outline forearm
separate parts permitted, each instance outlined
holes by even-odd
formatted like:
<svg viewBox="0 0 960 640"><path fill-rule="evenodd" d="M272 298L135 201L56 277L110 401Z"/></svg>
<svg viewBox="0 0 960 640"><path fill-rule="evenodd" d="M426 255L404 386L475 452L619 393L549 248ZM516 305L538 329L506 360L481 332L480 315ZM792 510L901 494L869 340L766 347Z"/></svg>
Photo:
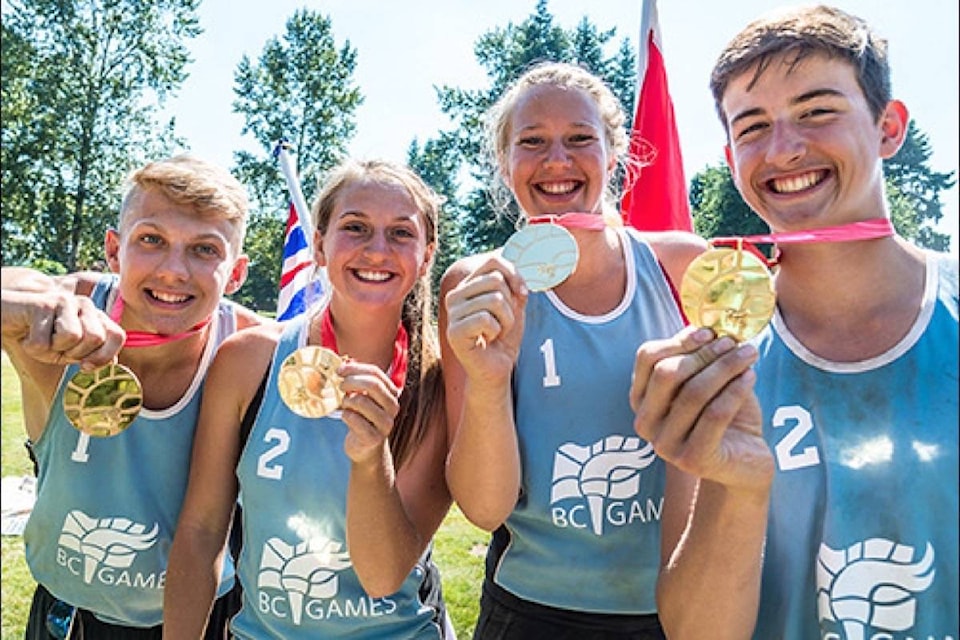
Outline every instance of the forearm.
<svg viewBox="0 0 960 640"><path fill-rule="evenodd" d="M163 637L175 640L185 638L202 638L216 595L222 568L224 545L225 541L206 534L178 530L171 548L164 591L164 610Z"/></svg>
<svg viewBox="0 0 960 640"><path fill-rule="evenodd" d="M476 525L488 531L498 528L514 509L520 490L521 470L510 388L507 382L500 388L480 389L467 382L462 417L451 447L447 463L447 479L451 493L468 519Z"/></svg>
<svg viewBox="0 0 960 640"><path fill-rule="evenodd" d="M659 616L668 636L673 640L712 638L746 639L750 637L756 622L769 494L769 487L733 490L713 482L701 480L690 521L680 541L660 575L657 592Z"/></svg>
<svg viewBox="0 0 960 640"><path fill-rule="evenodd" d="M373 597L384 597L397 591L421 555L426 545L405 511L397 486L392 460L386 443L384 443L382 456L373 462L352 464L347 497L347 543L354 569L368 594Z"/></svg>

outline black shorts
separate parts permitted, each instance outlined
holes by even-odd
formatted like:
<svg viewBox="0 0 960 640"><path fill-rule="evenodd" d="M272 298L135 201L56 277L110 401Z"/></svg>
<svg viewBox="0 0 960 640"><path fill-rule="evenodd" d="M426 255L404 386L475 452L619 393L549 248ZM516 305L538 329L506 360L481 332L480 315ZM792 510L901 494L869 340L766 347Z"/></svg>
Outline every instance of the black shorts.
<svg viewBox="0 0 960 640"><path fill-rule="evenodd" d="M548 640L666 640L657 615L618 615L581 612L554 608L521 599L485 579L483 587L479 617L473 640L537 640L541 638Z"/></svg>
<svg viewBox="0 0 960 640"><path fill-rule="evenodd" d="M79 609L74 616L73 607L57 599L43 585L38 585L33 597L24 640L65 640L69 629L69 640L162 640L162 625L147 628L125 626L107 623L97 618L89 611ZM230 620L239 610L241 602L239 587L236 587L216 600L212 609L204 640L225 640L229 638L228 625Z"/></svg>

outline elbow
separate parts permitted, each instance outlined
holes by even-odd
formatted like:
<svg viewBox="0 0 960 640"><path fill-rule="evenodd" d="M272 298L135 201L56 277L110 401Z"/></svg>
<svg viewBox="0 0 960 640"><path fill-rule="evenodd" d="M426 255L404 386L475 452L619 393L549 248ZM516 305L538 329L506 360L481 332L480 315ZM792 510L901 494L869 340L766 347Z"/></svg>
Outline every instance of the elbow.
<svg viewBox="0 0 960 640"><path fill-rule="evenodd" d="M355 567L356 572L361 585L368 596L372 598L384 598L396 593L400 590L407 575L397 576L387 576L377 571L370 572L362 571L359 567Z"/></svg>

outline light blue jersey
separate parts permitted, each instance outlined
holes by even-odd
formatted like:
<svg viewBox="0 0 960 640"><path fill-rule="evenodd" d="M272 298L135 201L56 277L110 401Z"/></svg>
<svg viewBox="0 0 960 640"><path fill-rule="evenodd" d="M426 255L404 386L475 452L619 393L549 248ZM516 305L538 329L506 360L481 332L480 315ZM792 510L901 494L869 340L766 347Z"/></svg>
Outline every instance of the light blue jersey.
<svg viewBox="0 0 960 640"><path fill-rule="evenodd" d="M243 593L243 607L230 626L236 637L247 639L280 638L288 639L345 637L368 639L438 639L437 611L423 602L419 592L427 576L424 566L417 564L396 594L382 598L371 598L365 593L355 572L346 544L346 498L351 462L344 452L344 440L348 430L338 411L319 419L302 418L286 407L278 393L276 374L284 359L304 344L310 316L304 314L287 323L274 355L266 391L237 468L243 514L243 543L237 571Z"/></svg>
<svg viewBox="0 0 960 640"><path fill-rule="evenodd" d="M57 598L91 612L107 623L149 628L162 622L162 603L168 556L186 488L194 433L199 409L202 383L217 346L236 329L235 305L223 301L214 314L209 338L196 373L186 393L175 405L163 410L144 409L126 430L110 438L93 438L78 431L68 421L61 406L65 383L78 371L77 365L67 366L42 435L33 448L39 464L37 499L24 533L26 559L34 578ZM110 309L116 295L116 276L104 276L90 296L100 309ZM233 585L233 565L227 561L219 593L225 593Z"/></svg>
<svg viewBox="0 0 960 640"><path fill-rule="evenodd" d="M683 325L673 293L651 248L631 229L620 232L627 266L627 288L618 307L601 316L585 316L567 308L553 292L532 293L527 301L524 337L514 375L515 414L522 466L522 496L505 524L509 536L504 548L495 540L487 566L494 568L492 579L499 586L522 599L554 607L585 612L620 614L646 614L656 612L654 593L660 557L660 532L665 480L665 464L634 431L629 392L636 351L643 341L673 336Z"/></svg>
<svg viewBox="0 0 960 640"><path fill-rule="evenodd" d="M857 364L828 362L810 353L792 336L779 315L756 340L760 351L756 388L763 411L764 433L776 459L758 625L755 637L759 640L957 640L958 634L958 398L958 317L957 260L929 254L922 308L909 334L887 353Z"/></svg>

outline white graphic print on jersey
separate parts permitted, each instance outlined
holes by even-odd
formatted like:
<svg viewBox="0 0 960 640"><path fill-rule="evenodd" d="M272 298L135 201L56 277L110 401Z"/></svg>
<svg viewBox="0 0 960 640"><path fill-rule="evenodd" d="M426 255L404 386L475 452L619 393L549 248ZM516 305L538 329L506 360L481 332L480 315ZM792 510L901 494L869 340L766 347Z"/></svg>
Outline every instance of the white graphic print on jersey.
<svg viewBox="0 0 960 640"><path fill-rule="evenodd" d="M914 625L917 608L916 594L923 592L931 585L935 576L933 548L928 542L922 558L917 559L913 547L874 537L837 551L821 543L818 559L817 576L819 619L842 623L846 640L860 640L868 637L867 630L888 631L906 631Z"/></svg>
<svg viewBox="0 0 960 640"><path fill-rule="evenodd" d="M650 444L641 447L641 438L612 435L589 446L567 443L560 446L554 457L553 477L551 493L551 504L570 498L585 498L589 512L590 525L595 535L602 535L607 500L627 500L637 495L640 488L641 470L652 464L656 457Z"/></svg>
<svg viewBox="0 0 960 640"><path fill-rule="evenodd" d="M78 510L67 513L58 541L60 547L58 562L69 569L74 575L82 575L85 583L91 584L95 581L108 585L135 586L145 588L162 588L164 576L135 574L124 571L132 565L138 552L149 548L156 543L159 527L155 522L149 531L147 526L124 518L93 518Z"/></svg>
<svg viewBox="0 0 960 640"><path fill-rule="evenodd" d="M295 625L301 625L305 616L310 620L320 620L333 617L358 617L385 615L396 610L396 602L385 598L364 598L353 601L336 599L339 592L339 572L352 567L349 556L341 543L321 537L317 537L291 545L274 536L264 544L257 583L258 590L257 601L262 613L282 618L289 617Z"/></svg>

